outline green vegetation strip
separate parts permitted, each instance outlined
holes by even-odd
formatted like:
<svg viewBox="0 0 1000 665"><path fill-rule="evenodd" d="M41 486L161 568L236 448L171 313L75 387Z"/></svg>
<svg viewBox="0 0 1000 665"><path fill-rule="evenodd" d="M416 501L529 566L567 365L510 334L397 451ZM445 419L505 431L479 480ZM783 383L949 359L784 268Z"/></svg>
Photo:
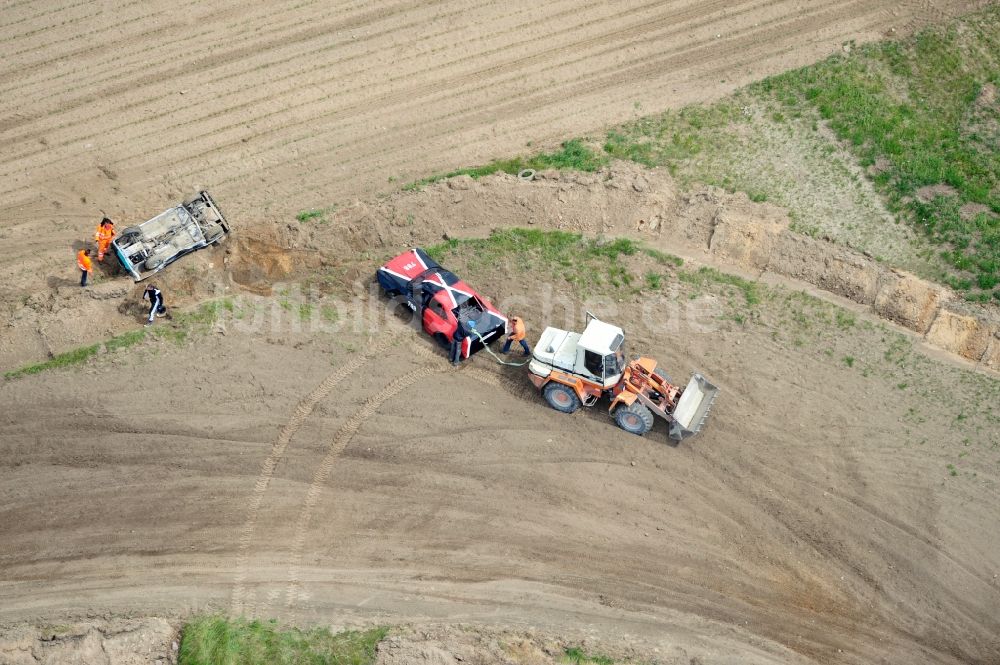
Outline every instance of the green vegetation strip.
<svg viewBox="0 0 1000 665"><path fill-rule="evenodd" d="M334 205L326 208L305 210L298 213L296 216L297 221L304 223L314 221L321 223L325 223L329 221L327 215L336 211L338 205Z"/></svg>
<svg viewBox="0 0 1000 665"><path fill-rule="evenodd" d="M190 332L205 331L216 319L220 310L233 311L236 305L229 298L203 303L190 312L179 312L173 315L172 323L149 328L142 328L126 332L99 343L82 347L58 354L46 361L29 365L4 373L4 378L10 380L54 369L79 365L101 352L102 348L108 353L137 345L148 337L165 338L179 344L185 341Z"/></svg>
<svg viewBox="0 0 1000 665"><path fill-rule="evenodd" d="M365 631L348 631L334 634L327 628L300 629L296 628L280 629L276 622L207 616L194 619L183 628L177 665L370 665L375 662L377 646L385 637L389 629L381 627Z"/></svg>
<svg viewBox="0 0 1000 665"><path fill-rule="evenodd" d="M481 167L464 168L422 179L404 186L404 190L415 190L441 180L462 175L470 175L473 179L499 172L517 175L522 169L564 169L589 172L595 171L608 163L608 157L592 150L579 138L562 143L560 150L552 153L540 153L528 158L518 157L506 160L497 160Z"/></svg>
<svg viewBox="0 0 1000 665"><path fill-rule="evenodd" d="M609 131L604 147L605 154L651 167L664 166L685 182L697 181L745 191L754 202L773 199L789 207L795 228L809 233L836 223L814 217L803 221L798 199L809 198L800 185L779 174L788 164L764 162L769 167L746 170L743 165L761 159L742 137L750 134L760 141L777 134L794 146L819 146L819 154L832 155L841 152L868 175L889 211L914 229L921 240L939 249L925 260L942 267L934 277L967 294L969 300L1000 299L1000 203L1000 105L996 102L1000 80L1000 8L993 7L947 26L930 28L905 41L890 41L853 48L817 64L766 79L721 102L706 107L695 106L637 120ZM851 225L841 239L853 245ZM880 251L877 241L868 241L868 250ZM818 133L819 122L832 130L827 134ZM874 214L868 224L883 224ZM857 188L852 175L843 179Z"/></svg>
<svg viewBox="0 0 1000 665"><path fill-rule="evenodd" d="M862 166L872 169L874 184L886 197L889 206L941 248L941 257L953 268L946 281L955 288L974 292L974 299L987 299L1000 280L1000 105L996 102L1000 80L1000 9L996 7L949 26L929 29L904 42L885 42L856 48L850 55L837 55L819 64L771 78L755 86L761 93L772 96L793 112L804 107L815 108L840 140L846 141ZM1000 290L992 292L1000 300Z"/></svg>
<svg viewBox="0 0 1000 665"><path fill-rule="evenodd" d="M591 654L578 647L571 647L564 650L563 662L575 665L615 665L615 661L609 657L598 654Z"/></svg>
<svg viewBox="0 0 1000 665"><path fill-rule="evenodd" d="M7 372L3 375L8 379L14 379L52 369L80 364L98 353L101 348L101 344L96 344L75 349L56 355L47 361L40 363L26 366L19 369Z"/></svg>
<svg viewBox="0 0 1000 665"><path fill-rule="evenodd" d="M682 259L644 246L640 243L626 238L585 238L579 233L521 228L495 230L485 239L453 239L427 248L428 255L440 263L446 255L462 251L467 257L469 263L482 267L514 262L519 269L536 272L547 271L584 290L609 286L617 288L631 285L635 279L622 259L641 253L668 267L677 267L684 264ZM647 278L647 284L655 281L658 286L659 280Z"/></svg>

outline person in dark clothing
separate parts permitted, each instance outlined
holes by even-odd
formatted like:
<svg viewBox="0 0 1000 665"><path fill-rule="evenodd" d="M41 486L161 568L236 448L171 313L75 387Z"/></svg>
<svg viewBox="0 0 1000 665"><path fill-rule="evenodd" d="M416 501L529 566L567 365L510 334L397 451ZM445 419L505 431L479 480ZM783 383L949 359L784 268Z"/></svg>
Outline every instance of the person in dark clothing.
<svg viewBox="0 0 1000 665"><path fill-rule="evenodd" d="M164 302L162 292L151 283L145 289L143 295L143 300L149 300L150 304L150 309L146 326L152 325L154 321L154 316L165 316L167 311Z"/></svg>
<svg viewBox="0 0 1000 665"><path fill-rule="evenodd" d="M470 334L466 327L475 328L475 320L469 320L465 325L459 317L455 333L452 337L450 359L453 366L458 366L461 361L462 349L464 341Z"/></svg>

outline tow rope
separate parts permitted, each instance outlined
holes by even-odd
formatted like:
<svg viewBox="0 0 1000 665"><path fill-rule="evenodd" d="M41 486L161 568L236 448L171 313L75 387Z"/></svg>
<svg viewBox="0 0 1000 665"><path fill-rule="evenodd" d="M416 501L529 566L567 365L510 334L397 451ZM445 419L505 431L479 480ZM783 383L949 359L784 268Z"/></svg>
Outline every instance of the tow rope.
<svg viewBox="0 0 1000 665"><path fill-rule="evenodd" d="M488 346L482 336L474 326L471 331L471 332L477 336L482 344L484 349L501 365L516 367L520 367L526 365L531 361L530 357L523 362L518 363L503 360Z"/></svg>

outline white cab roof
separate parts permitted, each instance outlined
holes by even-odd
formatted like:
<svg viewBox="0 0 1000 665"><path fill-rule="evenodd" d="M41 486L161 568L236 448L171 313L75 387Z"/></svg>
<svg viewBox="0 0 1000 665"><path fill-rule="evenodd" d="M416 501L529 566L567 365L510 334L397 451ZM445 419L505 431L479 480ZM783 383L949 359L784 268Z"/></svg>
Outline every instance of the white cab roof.
<svg viewBox="0 0 1000 665"><path fill-rule="evenodd" d="M603 356L607 355L614 352L613 345L615 341L619 336L623 337L623 332L620 328L596 319L591 319L579 340L578 344L585 349Z"/></svg>

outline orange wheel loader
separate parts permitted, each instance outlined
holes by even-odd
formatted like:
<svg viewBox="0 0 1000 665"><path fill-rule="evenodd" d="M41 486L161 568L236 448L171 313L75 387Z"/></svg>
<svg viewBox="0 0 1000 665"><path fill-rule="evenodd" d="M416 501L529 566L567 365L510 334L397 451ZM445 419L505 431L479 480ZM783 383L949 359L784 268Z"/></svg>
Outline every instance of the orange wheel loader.
<svg viewBox="0 0 1000 665"><path fill-rule="evenodd" d="M609 413L623 430L642 436L654 426L654 415L667 420L669 439L678 442L700 431L720 390L700 374L695 373L683 389L673 385L667 376L658 370L656 361L645 356L626 361L624 347L624 334L622 329L599 320L588 312L586 328L582 334L550 327L545 329L536 345L529 366L530 378L552 408L569 414L584 406L592 406L605 396L610 398Z"/></svg>

